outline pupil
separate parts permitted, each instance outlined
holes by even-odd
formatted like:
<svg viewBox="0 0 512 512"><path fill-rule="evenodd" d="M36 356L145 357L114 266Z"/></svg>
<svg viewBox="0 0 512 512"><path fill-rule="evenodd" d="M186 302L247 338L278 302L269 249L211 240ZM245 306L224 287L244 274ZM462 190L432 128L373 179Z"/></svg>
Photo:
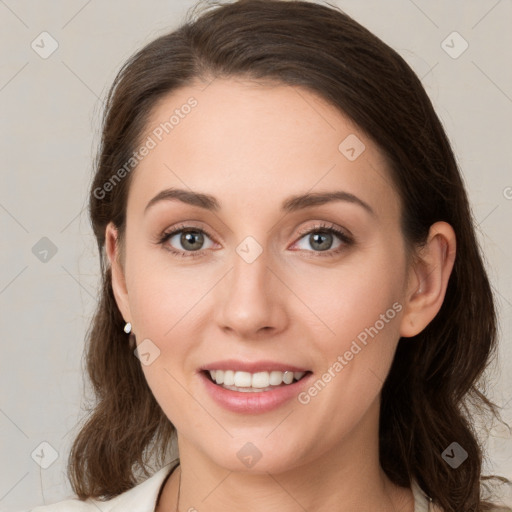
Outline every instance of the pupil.
<svg viewBox="0 0 512 512"><path fill-rule="evenodd" d="M192 244L192 247L188 247L189 249L194 250L198 250L202 244L202 238L203 238L202 234L196 231L190 231L182 234L181 241L183 246L187 248L187 244ZM193 247L194 242L194 238L198 238L199 240L199 247Z"/></svg>
<svg viewBox="0 0 512 512"><path fill-rule="evenodd" d="M313 242L310 243L316 242L315 243L318 241L319 237L323 237L325 243L325 238L327 237L331 237L333 236L329 233L319 233L315 234L312 234L311 237L313 237ZM320 246L321 244L320 250L326 250L330 248L331 244L332 243L326 243L328 244L322 243L320 240Z"/></svg>

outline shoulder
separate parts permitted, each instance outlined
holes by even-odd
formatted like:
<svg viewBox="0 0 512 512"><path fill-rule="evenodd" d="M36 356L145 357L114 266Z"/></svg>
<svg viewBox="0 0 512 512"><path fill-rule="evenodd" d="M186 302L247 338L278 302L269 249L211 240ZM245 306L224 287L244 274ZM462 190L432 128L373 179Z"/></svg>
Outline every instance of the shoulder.
<svg viewBox="0 0 512 512"><path fill-rule="evenodd" d="M415 501L415 505L414 512L446 512L439 505L431 501L429 497L420 486L416 479L413 478L411 482L411 489L413 493ZM495 489L496 495L495 495L499 503L494 500L489 500L493 502L493 508L489 509L488 512L512 512L512 482L508 482L509 488L508 494Z"/></svg>
<svg viewBox="0 0 512 512"><path fill-rule="evenodd" d="M90 512L94 510L97 512L97 507L91 502L85 501L81 501L77 499L71 499L67 500L64 500L53 504L40 506L33 508L25 512Z"/></svg>
<svg viewBox="0 0 512 512"><path fill-rule="evenodd" d="M497 506L487 511L490 512L512 512L512 506L504 505L500 505L502 506ZM430 512L445 512L445 510L440 507L440 506L433 503L429 505L431 506L428 510Z"/></svg>
<svg viewBox="0 0 512 512"><path fill-rule="evenodd" d="M489 512L512 512L512 506L498 506L489 510L487 511ZM436 505L432 504L431 508L432 512L445 512L444 509L443 509Z"/></svg>
<svg viewBox="0 0 512 512"><path fill-rule="evenodd" d="M154 509L160 488L162 483L165 479L176 466L171 463L166 465L145 481L123 493L109 500L105 501L96 500L90 498L84 501L77 498L68 499L52 504L35 507L28 511L23 512L129 512L145 512L154 511Z"/></svg>

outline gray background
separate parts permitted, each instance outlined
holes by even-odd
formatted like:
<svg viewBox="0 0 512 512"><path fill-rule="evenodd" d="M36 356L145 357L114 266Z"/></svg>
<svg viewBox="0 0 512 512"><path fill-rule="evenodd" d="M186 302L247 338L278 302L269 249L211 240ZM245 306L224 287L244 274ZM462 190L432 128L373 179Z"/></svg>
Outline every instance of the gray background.
<svg viewBox="0 0 512 512"><path fill-rule="evenodd" d="M0 381L0 511L12 511L61 500L72 495L65 473L65 464L80 413L84 385L81 360L84 336L96 302L99 268L98 254L87 217L86 202L103 98L119 67L136 49L178 24L193 1L148 0L143 2L85 0L51 1L0 0L1 59L0 63L1 155L0 221L1 225L0 300L2 347ZM512 65L512 0L433 1L419 0L332 1L397 50L418 73L444 124L463 171L500 312L500 359L491 376L490 396L505 407L503 419L512 422L511 308L512 304L511 255L512 172ZM500 428L495 428L485 469L512 478L512 437ZM40 43L45 30L58 42L58 49L45 60L30 45L39 44L39 53L51 48L49 38ZM59 457L45 470L37 463L42 444L47 463L55 449ZM57 250L56 254L39 252L49 245L48 238ZM466 40L469 46L460 56Z"/></svg>

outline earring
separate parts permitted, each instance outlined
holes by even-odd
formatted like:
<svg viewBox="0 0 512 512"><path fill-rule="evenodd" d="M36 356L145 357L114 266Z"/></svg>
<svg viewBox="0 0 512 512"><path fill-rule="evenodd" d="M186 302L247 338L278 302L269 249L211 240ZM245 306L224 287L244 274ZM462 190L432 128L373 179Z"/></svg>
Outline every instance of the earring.
<svg viewBox="0 0 512 512"><path fill-rule="evenodd" d="M128 322L125 324L124 331L125 333L129 334L131 331L132 327L130 322Z"/></svg>

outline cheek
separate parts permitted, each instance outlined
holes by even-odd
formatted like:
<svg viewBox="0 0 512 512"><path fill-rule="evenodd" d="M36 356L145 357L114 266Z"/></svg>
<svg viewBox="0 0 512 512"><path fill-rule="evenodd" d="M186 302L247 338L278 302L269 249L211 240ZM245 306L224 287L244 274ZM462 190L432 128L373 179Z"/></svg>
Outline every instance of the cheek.
<svg viewBox="0 0 512 512"><path fill-rule="evenodd" d="M389 330L389 326L396 328L396 319L399 307L392 305L400 302L403 284L400 278L398 270L401 266L399 256L395 258L389 256L385 259L369 258L365 263L362 259L356 264L342 265L338 268L315 272L313 281L308 281L306 272L302 272L296 276L298 295L307 298L305 302L311 314L312 322L321 322L323 335L327 343L338 349L376 323L380 331Z"/></svg>
<svg viewBox="0 0 512 512"><path fill-rule="evenodd" d="M389 274L379 271L372 271L343 275L325 281L325 294L316 293L312 295L314 306L329 329L320 326L315 337L315 352L318 356L317 380L301 396L299 402L309 409L311 418L316 418L323 424L330 426L324 430L325 439L338 437L340 431L350 431L368 410L378 395L389 371L399 337L399 329L402 306L399 293L400 283Z"/></svg>
<svg viewBox="0 0 512 512"><path fill-rule="evenodd" d="M376 397L389 371L399 338L400 319L403 308L401 291L403 284L401 274L404 262L400 253L394 252L376 251L366 258L361 258L352 264L321 276L308 291L308 305L323 322L315 331L316 352L319 357L320 377L329 382L324 404L341 403L357 417ZM354 396L360 397L357 401L353 401ZM317 406L322 407L319 400Z"/></svg>
<svg viewBox="0 0 512 512"><path fill-rule="evenodd" d="M149 258L139 255L135 255L131 269L129 286L130 306L133 315L138 347L150 354L150 364L143 364L143 356L141 356L142 370L155 398L171 421L179 423L190 397L182 387L188 385L183 375L191 376L195 369L194 362L188 357L200 338L199 332L204 324L201 314L204 304L201 300L211 287L211 279L205 279L200 272L169 267L166 262L152 265ZM134 262L146 262L142 266Z"/></svg>
<svg viewBox="0 0 512 512"><path fill-rule="evenodd" d="M191 342L194 338L190 333L191 322L194 322L192 294L176 292L176 288L155 271L141 269L133 274L136 284L130 297L130 301L137 332L137 343L141 367L153 396L172 423L178 428L186 424L187 409L190 405L190 396L184 389L187 385L183 378L187 354L191 349ZM178 290L183 289L177 286Z"/></svg>
<svg viewBox="0 0 512 512"><path fill-rule="evenodd" d="M192 268L180 268L175 264L171 266L162 256L151 259L151 255L145 257L141 255L134 255L134 260L145 264L134 263L131 267L129 288L130 306L136 327L141 336L153 339L164 350L166 341L176 337L178 332L188 329L197 324L197 306L211 287L211 280Z"/></svg>

